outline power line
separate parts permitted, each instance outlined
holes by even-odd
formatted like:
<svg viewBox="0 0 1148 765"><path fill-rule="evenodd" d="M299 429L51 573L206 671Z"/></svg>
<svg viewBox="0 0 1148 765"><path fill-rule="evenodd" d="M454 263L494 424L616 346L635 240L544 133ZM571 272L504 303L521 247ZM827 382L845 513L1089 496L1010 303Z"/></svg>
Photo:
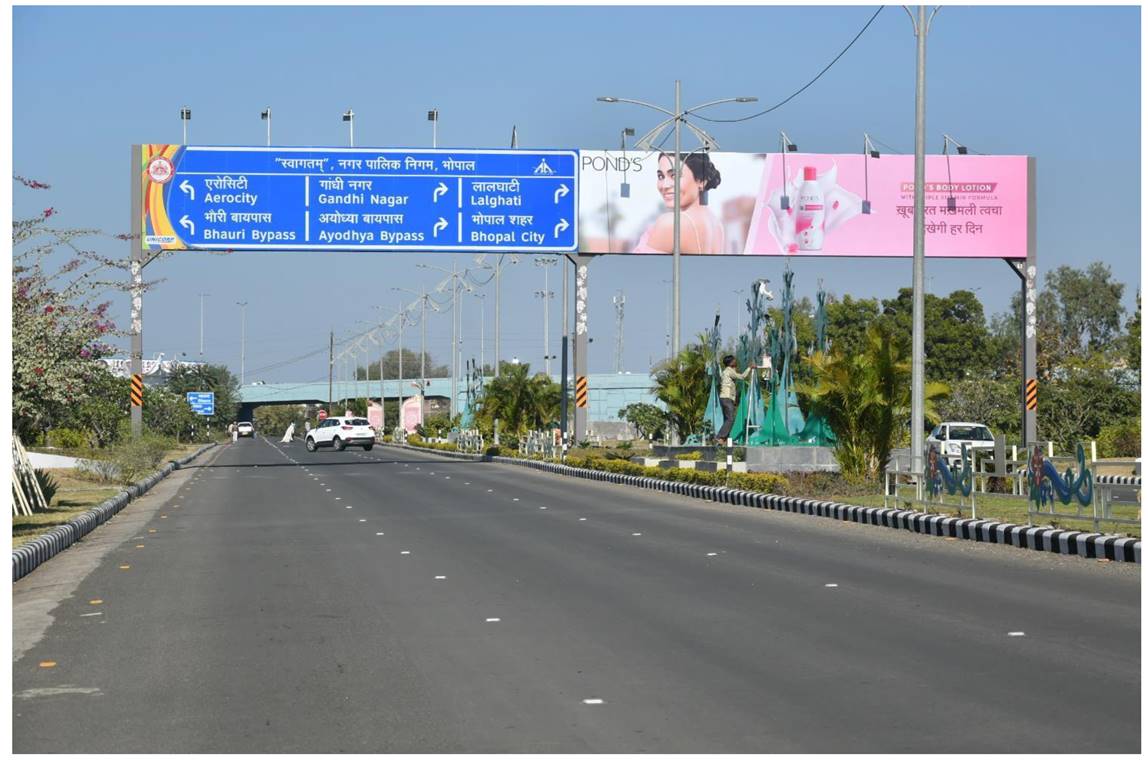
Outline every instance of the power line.
<svg viewBox="0 0 1148 765"><path fill-rule="evenodd" d="M734 123L746 121L760 117L781 107L803 92L819 79L852 47L878 16L885 6L880 6L870 19L844 49L809 82L784 100L760 112L745 117L728 119L710 118L691 113L694 118L715 123Z"/></svg>

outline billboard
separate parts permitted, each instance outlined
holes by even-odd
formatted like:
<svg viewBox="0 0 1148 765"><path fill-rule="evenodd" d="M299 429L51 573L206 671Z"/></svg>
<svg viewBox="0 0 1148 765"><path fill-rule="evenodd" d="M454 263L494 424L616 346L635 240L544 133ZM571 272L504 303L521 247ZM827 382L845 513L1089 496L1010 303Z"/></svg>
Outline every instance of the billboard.
<svg viewBox="0 0 1148 765"><path fill-rule="evenodd" d="M911 257L913 249L914 157L906 155L885 155L875 159L866 155L697 153L685 157L682 175L680 242L682 254ZM1026 259L1029 247L1029 157L1022 156L944 155L926 157L926 256ZM671 157L655 152L581 151L580 156L579 251L586 254L669 254L673 247L674 180Z"/></svg>

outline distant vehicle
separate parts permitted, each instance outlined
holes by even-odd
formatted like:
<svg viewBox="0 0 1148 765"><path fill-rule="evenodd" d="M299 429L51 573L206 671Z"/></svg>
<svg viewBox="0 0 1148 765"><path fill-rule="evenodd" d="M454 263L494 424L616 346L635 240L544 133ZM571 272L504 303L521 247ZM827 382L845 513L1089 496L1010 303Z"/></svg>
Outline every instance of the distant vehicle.
<svg viewBox="0 0 1148 765"><path fill-rule="evenodd" d="M239 422L237 425L237 431L238 437L249 437L254 438L255 434L255 428L251 422Z"/></svg>
<svg viewBox="0 0 1148 765"><path fill-rule="evenodd" d="M962 444L966 445L971 457L971 451L975 448L985 448L992 449L995 443L994 436L986 425L979 423L967 422L945 422L938 425L930 434L927 440L926 446L930 443L937 443L942 456L950 463L959 462Z"/></svg>
<svg viewBox="0 0 1148 765"><path fill-rule="evenodd" d="M320 447L332 447L340 452L348 446L360 446L366 451L371 451L375 442L375 433L367 419L352 417L329 417L319 422L317 426L307 433L305 444L308 451L313 453Z"/></svg>

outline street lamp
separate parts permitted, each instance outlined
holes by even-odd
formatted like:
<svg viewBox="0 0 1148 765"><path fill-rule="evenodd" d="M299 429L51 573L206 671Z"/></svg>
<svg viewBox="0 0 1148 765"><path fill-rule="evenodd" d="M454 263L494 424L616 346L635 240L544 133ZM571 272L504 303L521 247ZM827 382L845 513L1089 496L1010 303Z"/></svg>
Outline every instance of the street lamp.
<svg viewBox="0 0 1148 765"><path fill-rule="evenodd" d="M180 112L180 117L183 129L183 145L187 145L187 139L188 123L191 118L191 110L187 107L181 107Z"/></svg>
<svg viewBox="0 0 1148 765"><path fill-rule="evenodd" d="M432 109L427 112L427 119L432 122L432 148L437 148L437 125L439 113L437 109Z"/></svg>
<svg viewBox="0 0 1148 765"><path fill-rule="evenodd" d="M248 304L246 301L238 302L237 300L237 305L241 307L241 388L244 384L245 380L245 351L246 329L246 308Z"/></svg>
<svg viewBox="0 0 1148 765"><path fill-rule="evenodd" d="M420 377L419 387L422 391L426 383L426 338L427 318L426 313L427 309L430 304L430 295L426 291L418 292L402 287L392 286L391 291L398 291L407 292L416 296L422 304L421 321L421 354ZM400 344L400 365L402 357L402 349ZM437 312L438 310L437 306L430 306ZM401 405L401 394L400 396L400 407Z"/></svg>
<svg viewBox="0 0 1148 765"><path fill-rule="evenodd" d="M474 292L473 296L480 301L480 354L479 367L480 375L485 376L485 300L486 294Z"/></svg>
<svg viewBox="0 0 1148 765"><path fill-rule="evenodd" d="M353 129L354 119L354 112L349 108L342 116L342 120L348 123L349 127L349 132L350 146L354 148L354 133Z"/></svg>
<svg viewBox="0 0 1148 765"><path fill-rule="evenodd" d="M457 266L450 270L424 263L418 263L417 268L436 270L447 274L451 283L452 311L452 346L450 367L451 371L451 408L450 412L452 419L457 413L457 390L459 359L459 335L461 331L458 308L459 296L458 292L460 285L469 292L473 292L473 287L467 281L466 277L470 269L457 270ZM445 281L438 287L438 291L445 285ZM489 266L478 266L482 269L489 269Z"/></svg>
<svg viewBox="0 0 1148 765"><path fill-rule="evenodd" d="M672 112L662 107L640 100L615 97L598 97L598 101L609 103L628 103L646 107L667 115L667 119L657 125L637 142L636 147L648 150L652 149L654 141L671 121L674 131L674 189L673 303L672 340L671 355L676 355L680 346L680 248L681 210L680 201L681 125L685 124L707 149L718 148L717 142L705 131L688 122L687 115L715 105L726 103L749 103L757 101L756 97L738 97L713 100L685 110L681 109L681 80L675 80L675 104Z"/></svg>
<svg viewBox="0 0 1148 765"><path fill-rule="evenodd" d="M271 107L268 107L261 112L261 119L267 122L266 135L267 146L271 146L271 129L272 111Z"/></svg>
<svg viewBox="0 0 1148 765"><path fill-rule="evenodd" d="M623 180L621 185L620 194L622 198L629 198L630 194L630 186L627 180L627 175L628 163L625 162L626 142L625 140L627 136L632 137L635 135L635 128L624 127L621 132L621 149L623 157Z"/></svg>

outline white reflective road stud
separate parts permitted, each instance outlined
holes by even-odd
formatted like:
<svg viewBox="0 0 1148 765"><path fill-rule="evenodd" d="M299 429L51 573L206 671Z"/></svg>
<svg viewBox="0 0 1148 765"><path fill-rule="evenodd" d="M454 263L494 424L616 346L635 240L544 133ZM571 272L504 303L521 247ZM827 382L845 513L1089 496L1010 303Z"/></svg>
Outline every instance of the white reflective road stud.
<svg viewBox="0 0 1148 765"><path fill-rule="evenodd" d="M633 535L631 536L642 536L641 532L635 532L631 534Z"/></svg>
<svg viewBox="0 0 1148 765"><path fill-rule="evenodd" d="M588 699L583 699L583 703L589 705L599 705L604 703L604 700L599 698L586 698Z"/></svg>
<svg viewBox="0 0 1148 765"><path fill-rule="evenodd" d="M485 621L489 623L498 622L502 621L497 617L493 617L491 618L486 618Z"/></svg>
<svg viewBox="0 0 1148 765"><path fill-rule="evenodd" d="M588 520L584 517L582 517L577 520L581 521L585 521Z"/></svg>
<svg viewBox="0 0 1148 765"><path fill-rule="evenodd" d="M829 583L824 585L827 588L836 588L839 586L835 583Z"/></svg>
<svg viewBox="0 0 1148 765"><path fill-rule="evenodd" d="M401 555L409 555L410 553L410 551L404 550L405 551L401 551Z"/></svg>
<svg viewBox="0 0 1148 765"><path fill-rule="evenodd" d="M1025 632L1021 632L1017 631L1019 632L1009 632L1008 635L1010 637L1021 637L1025 636Z"/></svg>
<svg viewBox="0 0 1148 765"><path fill-rule="evenodd" d="M376 536L383 536L384 534L384 532L376 532Z"/></svg>
<svg viewBox="0 0 1148 765"><path fill-rule="evenodd" d="M444 575L436 575L434 578L437 580L445 580L447 577Z"/></svg>
<svg viewBox="0 0 1148 765"><path fill-rule="evenodd" d="M715 552L710 552L706 554L708 556L706 557L711 557L716 556L719 554Z"/></svg>
<svg viewBox="0 0 1148 765"><path fill-rule="evenodd" d="M539 509L542 510L546 510L547 508L547 506L540 506Z"/></svg>

